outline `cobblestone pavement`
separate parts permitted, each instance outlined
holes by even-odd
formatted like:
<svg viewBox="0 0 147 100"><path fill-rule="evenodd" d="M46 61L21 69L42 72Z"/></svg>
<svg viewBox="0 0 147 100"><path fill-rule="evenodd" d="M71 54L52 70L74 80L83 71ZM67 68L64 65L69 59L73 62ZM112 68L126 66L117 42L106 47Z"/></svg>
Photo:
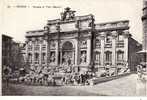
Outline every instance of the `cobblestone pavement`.
<svg viewBox="0 0 147 100"><path fill-rule="evenodd" d="M77 89L87 91L94 93L98 93L112 96L136 96L136 88L137 78L137 74L130 74L132 75L125 76L121 78L114 80L106 82L101 83L94 86L87 86L77 87ZM71 87L74 88L76 87Z"/></svg>
<svg viewBox="0 0 147 100"><path fill-rule="evenodd" d="M7 87L3 86L3 95L37 95L48 96L46 95L53 96L101 96L105 95L118 96L135 96L136 85L136 81L137 75L135 74L130 74L132 75L125 76L121 78L114 80L98 84L94 86L54 86L56 87L48 86L29 86L21 84L10 84L9 87L5 88Z"/></svg>

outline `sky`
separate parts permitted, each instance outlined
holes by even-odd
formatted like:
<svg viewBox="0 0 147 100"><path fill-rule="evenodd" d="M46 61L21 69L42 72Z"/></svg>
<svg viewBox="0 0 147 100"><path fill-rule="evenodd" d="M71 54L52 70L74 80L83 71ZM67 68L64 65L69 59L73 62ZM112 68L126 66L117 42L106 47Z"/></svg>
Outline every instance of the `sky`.
<svg viewBox="0 0 147 100"><path fill-rule="evenodd" d="M43 29L43 27L47 24L47 20L57 19L60 18L60 14L66 7L70 7L71 9L76 11L76 16L92 14L95 16L95 23L109 22L110 21L129 20L130 22L129 27L130 25L130 30L129 30L132 35L132 37L141 43L142 41L142 21L141 21L143 2L142 0L2 0L0 4L1 6L0 10L1 18L0 25L2 29L2 33L11 36L17 41L24 42L25 40L25 35L27 31L34 30ZM41 6L41 8L36 8L36 6Z"/></svg>

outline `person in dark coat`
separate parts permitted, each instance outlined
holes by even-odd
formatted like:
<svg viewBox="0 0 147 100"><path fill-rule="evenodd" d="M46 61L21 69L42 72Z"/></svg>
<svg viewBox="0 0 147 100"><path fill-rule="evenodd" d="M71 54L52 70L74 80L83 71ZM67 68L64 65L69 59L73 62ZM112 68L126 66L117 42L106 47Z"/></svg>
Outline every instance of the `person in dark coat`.
<svg viewBox="0 0 147 100"><path fill-rule="evenodd" d="M9 84L9 81L11 70L8 66L6 66L3 71L6 81L6 86L10 85Z"/></svg>

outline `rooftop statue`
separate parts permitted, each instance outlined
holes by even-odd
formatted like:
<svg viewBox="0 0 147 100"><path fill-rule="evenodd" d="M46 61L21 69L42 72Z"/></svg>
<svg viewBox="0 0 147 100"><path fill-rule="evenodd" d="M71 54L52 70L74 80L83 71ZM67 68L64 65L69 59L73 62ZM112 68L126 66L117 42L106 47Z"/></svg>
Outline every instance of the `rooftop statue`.
<svg viewBox="0 0 147 100"><path fill-rule="evenodd" d="M75 13L76 11L71 10L68 6L66 9L65 7L65 11L61 13L61 20L64 21L65 20L69 20L74 19L75 15Z"/></svg>

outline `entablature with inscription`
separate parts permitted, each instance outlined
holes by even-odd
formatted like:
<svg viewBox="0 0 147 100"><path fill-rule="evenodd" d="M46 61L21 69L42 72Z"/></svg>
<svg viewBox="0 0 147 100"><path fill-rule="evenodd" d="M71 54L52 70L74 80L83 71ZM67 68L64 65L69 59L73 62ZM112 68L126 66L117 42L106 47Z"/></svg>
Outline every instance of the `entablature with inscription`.
<svg viewBox="0 0 147 100"><path fill-rule="evenodd" d="M120 30L129 29L129 21L127 20L123 20L121 21L117 21L104 23L96 24L95 26L95 30L98 31L107 31L116 30Z"/></svg>

